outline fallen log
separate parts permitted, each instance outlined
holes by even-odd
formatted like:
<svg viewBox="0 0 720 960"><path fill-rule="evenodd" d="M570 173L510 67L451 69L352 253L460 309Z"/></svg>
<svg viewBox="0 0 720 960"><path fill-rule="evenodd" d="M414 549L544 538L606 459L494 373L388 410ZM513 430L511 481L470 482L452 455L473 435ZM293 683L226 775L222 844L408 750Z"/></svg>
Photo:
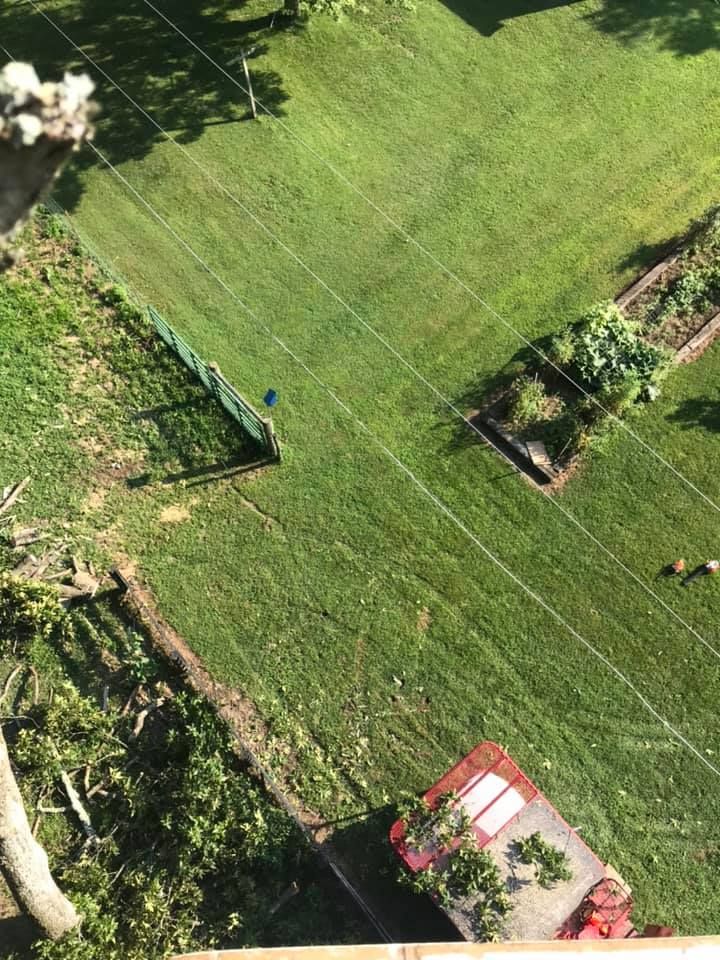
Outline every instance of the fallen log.
<svg viewBox="0 0 720 960"><path fill-rule="evenodd" d="M62 599L70 600L82 598L86 597L88 595L83 591L74 586L66 584L57 584L56 586L60 593Z"/></svg>
<svg viewBox="0 0 720 960"><path fill-rule="evenodd" d="M59 545L49 551L41 557L37 568L32 575L33 578L40 578L52 564L56 562L67 546L67 542L61 542Z"/></svg>
<svg viewBox="0 0 720 960"><path fill-rule="evenodd" d="M72 578L72 582L75 587L88 597L93 598L99 588L99 582L88 573L82 570L77 570Z"/></svg>

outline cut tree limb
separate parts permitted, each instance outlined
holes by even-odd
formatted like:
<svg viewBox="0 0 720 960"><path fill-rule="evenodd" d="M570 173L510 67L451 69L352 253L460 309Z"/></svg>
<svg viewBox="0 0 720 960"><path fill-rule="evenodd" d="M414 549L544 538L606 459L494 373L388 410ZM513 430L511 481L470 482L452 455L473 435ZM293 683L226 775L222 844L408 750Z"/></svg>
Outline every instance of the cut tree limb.
<svg viewBox="0 0 720 960"><path fill-rule="evenodd" d="M7 495L4 494L2 502L0 504L0 514L6 513L12 507L29 484L31 478L28 476L14 486ZM2 194L2 185L0 185L0 198ZM0 164L0 174L2 173L2 167ZM0 175L0 184L1 184L2 177ZM2 135L0 131L0 143ZM2 98L0 96L0 103Z"/></svg>
<svg viewBox="0 0 720 960"><path fill-rule="evenodd" d="M3 688L2 694L0 694L0 705L2 705L7 697L11 688L13 682L19 673L23 670L22 664L15 667L8 677Z"/></svg>
<svg viewBox="0 0 720 960"><path fill-rule="evenodd" d="M16 548L29 545L41 539L42 535L37 527L28 527L20 530L11 537L10 542L12 547Z"/></svg>
<svg viewBox="0 0 720 960"><path fill-rule="evenodd" d="M293 881L285 891L281 895L268 912L268 916L272 916L286 904L291 898L299 893L300 889L297 881Z"/></svg>
<svg viewBox="0 0 720 960"><path fill-rule="evenodd" d="M92 825L90 818L81 801L79 796L72 783L68 774L64 770L60 770L60 777L70 802L70 804L80 823L88 841L94 843L98 841L98 836Z"/></svg>
<svg viewBox="0 0 720 960"><path fill-rule="evenodd" d="M161 707L165 703L164 698L159 698L138 713L133 730L128 739L131 742L137 739L142 731L146 719L149 714Z"/></svg>

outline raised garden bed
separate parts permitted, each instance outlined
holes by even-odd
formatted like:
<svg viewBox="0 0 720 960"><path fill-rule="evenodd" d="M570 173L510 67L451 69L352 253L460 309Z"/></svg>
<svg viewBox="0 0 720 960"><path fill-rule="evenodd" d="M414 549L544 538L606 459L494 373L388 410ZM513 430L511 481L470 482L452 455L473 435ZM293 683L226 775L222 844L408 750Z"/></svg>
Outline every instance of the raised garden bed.
<svg viewBox="0 0 720 960"><path fill-rule="evenodd" d="M617 298L616 304L630 320L638 324L640 334L647 342L659 345L674 352L676 363L694 359L713 342L720 328L720 219L716 213L708 216L690 234L683 246L650 270Z"/></svg>
<svg viewBox="0 0 720 960"><path fill-rule="evenodd" d="M537 415L526 421L518 421L514 414L517 392L517 381L500 390L474 418L479 429L485 432L492 443L501 447L503 453L533 480L541 486L559 481L576 459L580 443L578 419L569 413L582 401L582 394L565 381L549 365L536 373L536 380L546 397L538 406Z"/></svg>
<svg viewBox="0 0 720 960"><path fill-rule="evenodd" d="M615 418L625 415L637 404L653 400L670 365L695 360L720 334L720 207L696 223L683 244L626 289L613 304L599 304L549 342L538 344L539 352L511 362L481 410L471 413L476 426L538 485L562 486L583 450L607 433ZM547 355L551 362L544 362L541 354Z"/></svg>

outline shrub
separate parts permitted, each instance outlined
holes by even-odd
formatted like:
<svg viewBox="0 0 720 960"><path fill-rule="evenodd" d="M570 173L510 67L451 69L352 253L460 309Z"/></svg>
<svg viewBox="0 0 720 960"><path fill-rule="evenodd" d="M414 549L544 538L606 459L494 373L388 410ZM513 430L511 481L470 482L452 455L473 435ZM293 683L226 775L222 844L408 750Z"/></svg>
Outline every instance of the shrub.
<svg viewBox="0 0 720 960"><path fill-rule="evenodd" d="M575 332L575 367L582 380L593 390L621 382L631 375L635 376L643 385L661 376L667 365L666 355L664 351L641 340L636 333L637 325L624 317L614 303L603 303L595 306L580 320Z"/></svg>
<svg viewBox="0 0 720 960"><path fill-rule="evenodd" d="M630 373L622 380L616 383L605 385L597 394L598 401L609 413L620 416L641 397L641 396L651 385L644 386L636 374ZM647 400L654 399L658 392L651 396L647 396Z"/></svg>
<svg viewBox="0 0 720 960"><path fill-rule="evenodd" d="M581 435L586 426L573 410L565 409L560 412L558 416L552 418L543 428L543 441L551 459L555 461L565 453L573 453L579 448Z"/></svg>
<svg viewBox="0 0 720 960"><path fill-rule="evenodd" d="M568 328L553 338L550 351L550 358L558 367L567 367L571 365L575 356L575 339L571 329Z"/></svg>
<svg viewBox="0 0 720 960"><path fill-rule="evenodd" d="M533 378L522 377L514 382L510 406L510 414L513 424L517 427L521 428L542 418L543 411L547 400L547 394L543 383Z"/></svg>
<svg viewBox="0 0 720 960"><path fill-rule="evenodd" d="M8 573L1 573L0 578L0 656L6 656L20 648L27 646L31 641L37 638L48 640L56 633L69 629L69 622L66 614L60 605L57 591L50 585L34 580L17 579Z"/></svg>

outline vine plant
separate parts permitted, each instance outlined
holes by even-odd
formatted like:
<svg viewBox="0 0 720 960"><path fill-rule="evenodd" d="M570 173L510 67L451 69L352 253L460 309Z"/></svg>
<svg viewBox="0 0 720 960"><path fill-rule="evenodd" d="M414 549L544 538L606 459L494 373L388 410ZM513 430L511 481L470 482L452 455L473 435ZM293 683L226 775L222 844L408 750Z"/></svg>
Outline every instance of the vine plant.
<svg viewBox="0 0 720 960"><path fill-rule="evenodd" d="M518 854L522 863L534 865L536 879L542 887L549 888L558 882L572 880L572 874L565 854L544 840L538 831L517 841Z"/></svg>
<svg viewBox="0 0 720 960"><path fill-rule="evenodd" d="M400 882L415 892L432 896L443 908L450 908L453 904L471 897L474 901L471 914L471 924L477 940L492 942L499 940L502 919L510 912L510 900L498 868L490 854L478 847L470 819L455 791L440 795L433 809L421 798L412 798L399 812L405 827L405 844L413 850L420 851L432 846L442 852L427 868L416 871L401 869Z"/></svg>

